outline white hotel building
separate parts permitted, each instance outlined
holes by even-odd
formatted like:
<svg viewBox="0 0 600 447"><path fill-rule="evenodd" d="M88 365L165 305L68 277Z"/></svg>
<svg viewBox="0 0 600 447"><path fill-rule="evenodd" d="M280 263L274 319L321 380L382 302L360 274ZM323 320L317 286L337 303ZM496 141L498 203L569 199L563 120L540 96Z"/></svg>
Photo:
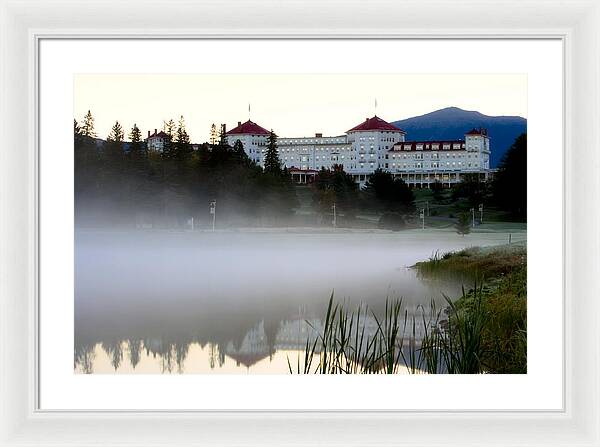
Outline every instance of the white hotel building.
<svg viewBox="0 0 600 447"><path fill-rule="evenodd" d="M437 180L447 186L460 181L465 174L478 174L487 179L490 174L490 147L489 138L485 129L474 129L466 133L464 140L434 141L406 141L404 131L378 117L374 116L347 131L345 135L335 136L324 136L318 132L314 137L278 137L278 150L281 161L290 171L295 180L301 183L311 182L321 168L330 169L335 165L343 166L344 171L352 175L359 184L363 185L371 174L378 168L391 173L414 187L426 187ZM232 146L237 139L241 141L248 156L263 167L269 131L249 120L226 132L228 143Z"/></svg>

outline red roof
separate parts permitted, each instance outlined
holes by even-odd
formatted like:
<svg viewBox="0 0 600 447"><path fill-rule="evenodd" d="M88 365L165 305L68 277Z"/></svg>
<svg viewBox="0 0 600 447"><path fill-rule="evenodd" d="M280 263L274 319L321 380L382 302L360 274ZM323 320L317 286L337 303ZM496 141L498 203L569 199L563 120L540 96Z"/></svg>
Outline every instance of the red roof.
<svg viewBox="0 0 600 447"><path fill-rule="evenodd" d="M482 135L487 136L487 129L481 128L478 129L474 128L473 129L466 133L466 135Z"/></svg>
<svg viewBox="0 0 600 447"><path fill-rule="evenodd" d="M362 123L349 130L348 132L359 131L374 131L378 130L387 131L393 131L405 133L404 131L387 122L380 118L375 115L374 117L368 118Z"/></svg>
<svg viewBox="0 0 600 447"><path fill-rule="evenodd" d="M163 131L158 132L157 134L156 130L153 134L148 137L149 138L169 138L168 134L167 134Z"/></svg>
<svg viewBox="0 0 600 447"><path fill-rule="evenodd" d="M226 135L242 134L259 135L269 135L270 133L269 131L255 123L249 120L244 123L240 124L236 127L226 132Z"/></svg>

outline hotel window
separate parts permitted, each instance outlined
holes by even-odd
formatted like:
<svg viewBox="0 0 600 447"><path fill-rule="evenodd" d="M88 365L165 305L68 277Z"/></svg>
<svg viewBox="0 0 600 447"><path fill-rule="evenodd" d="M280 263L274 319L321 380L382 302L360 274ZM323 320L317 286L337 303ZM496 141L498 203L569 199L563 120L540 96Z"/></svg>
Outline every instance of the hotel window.
<svg viewBox="0 0 600 447"><path fill-rule="evenodd" d="M438 150L439 148L439 144L432 144L432 150Z"/></svg>
<svg viewBox="0 0 600 447"><path fill-rule="evenodd" d="M417 144L416 146L416 150L420 151L423 150L423 144Z"/></svg>

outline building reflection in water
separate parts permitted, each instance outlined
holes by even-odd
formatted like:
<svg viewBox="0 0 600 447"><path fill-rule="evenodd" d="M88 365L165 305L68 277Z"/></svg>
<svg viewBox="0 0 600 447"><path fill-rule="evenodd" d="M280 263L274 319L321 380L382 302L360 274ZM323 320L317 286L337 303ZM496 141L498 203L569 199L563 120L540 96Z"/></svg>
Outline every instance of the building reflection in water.
<svg viewBox="0 0 600 447"><path fill-rule="evenodd" d="M75 372L84 374L99 373L207 373L231 373L250 372L284 374L289 372L288 360L294 362L298 356L302 357L307 343L311 346L323 330L323 322L317 318L306 318L300 314L273 324L262 320L240 335L233 334L228 340L214 341L202 340L198 335L174 336L155 335L143 338L113 339L78 344L75 348ZM361 316L361 331L363 326L367 340L375 335L378 329L377 321L370 314L366 313ZM417 341L421 339L425 330L422 318L415 318L415 334ZM406 334L413 334L412 320L405 330ZM316 343L316 353L320 352Z"/></svg>

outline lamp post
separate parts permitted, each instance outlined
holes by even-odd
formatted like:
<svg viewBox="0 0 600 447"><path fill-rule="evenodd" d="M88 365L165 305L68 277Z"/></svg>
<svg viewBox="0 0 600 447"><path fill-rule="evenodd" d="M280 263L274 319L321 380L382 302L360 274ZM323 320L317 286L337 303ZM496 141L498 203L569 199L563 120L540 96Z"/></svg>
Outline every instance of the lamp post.
<svg viewBox="0 0 600 447"><path fill-rule="evenodd" d="M479 206L480 218L480 224L483 224L483 212L484 206L482 202Z"/></svg>
<svg viewBox="0 0 600 447"><path fill-rule="evenodd" d="M216 200L214 200L210 202L209 210L213 217L212 222L212 230L214 233L215 229L216 211Z"/></svg>
<svg viewBox="0 0 600 447"><path fill-rule="evenodd" d="M422 228L424 231L425 227L425 209L421 208L423 209L420 209L420 217L422 221Z"/></svg>
<svg viewBox="0 0 600 447"><path fill-rule="evenodd" d="M332 206L333 215L333 219L332 224L333 224L333 228L336 228L337 223L336 206L335 201Z"/></svg>
<svg viewBox="0 0 600 447"><path fill-rule="evenodd" d="M475 210L476 209L472 208L470 210L472 214L472 228L475 228Z"/></svg>

